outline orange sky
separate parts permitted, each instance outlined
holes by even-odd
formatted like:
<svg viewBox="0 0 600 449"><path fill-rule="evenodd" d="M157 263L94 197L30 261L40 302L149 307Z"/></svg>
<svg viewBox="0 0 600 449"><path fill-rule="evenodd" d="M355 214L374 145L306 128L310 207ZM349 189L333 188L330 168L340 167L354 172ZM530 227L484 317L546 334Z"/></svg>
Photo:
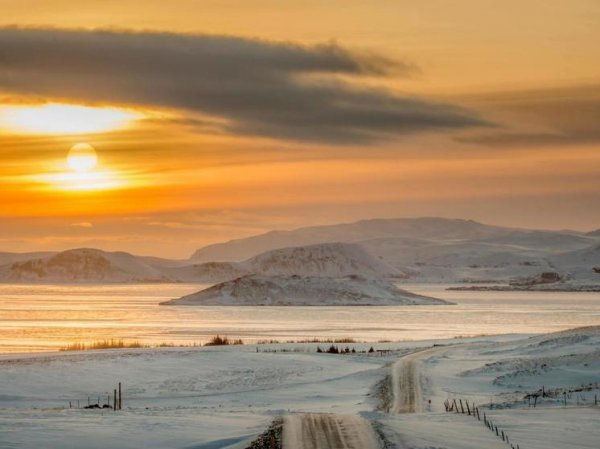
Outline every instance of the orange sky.
<svg viewBox="0 0 600 449"><path fill-rule="evenodd" d="M204 244L276 229L377 217L438 216L467 218L509 226L590 230L600 227L600 45L600 4L595 1L387 1L180 1L174 3L159 1L68 0L15 2L0 0L0 161L0 251L31 251L86 246L184 258ZM94 145L99 163L90 172L78 173L66 162L69 149L79 141Z"/></svg>

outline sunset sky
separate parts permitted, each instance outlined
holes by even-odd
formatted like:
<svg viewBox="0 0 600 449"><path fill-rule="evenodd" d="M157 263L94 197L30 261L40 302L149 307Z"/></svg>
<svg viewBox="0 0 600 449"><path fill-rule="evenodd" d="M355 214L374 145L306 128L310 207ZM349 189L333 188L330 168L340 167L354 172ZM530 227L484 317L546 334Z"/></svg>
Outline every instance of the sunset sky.
<svg viewBox="0 0 600 449"><path fill-rule="evenodd" d="M600 228L600 3L596 0L375 0L285 0L54 0L0 1L0 251L32 251L87 247L183 258L205 244L279 229L373 218L432 216L468 218L493 224L551 229L568 228L585 231Z"/></svg>

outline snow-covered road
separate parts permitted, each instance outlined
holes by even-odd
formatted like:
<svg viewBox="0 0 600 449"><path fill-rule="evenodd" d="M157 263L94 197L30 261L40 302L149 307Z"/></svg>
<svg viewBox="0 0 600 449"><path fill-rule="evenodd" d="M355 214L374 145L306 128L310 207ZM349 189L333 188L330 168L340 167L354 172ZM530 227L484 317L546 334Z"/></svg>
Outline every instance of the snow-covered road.
<svg viewBox="0 0 600 449"><path fill-rule="evenodd" d="M425 410L421 381L421 374L419 368L422 361L427 358L445 351L449 348L446 347L435 347L430 349L422 350L409 354L401 358L393 365L392 372L393 405L389 412L395 414L402 413L418 413Z"/></svg>
<svg viewBox="0 0 600 449"><path fill-rule="evenodd" d="M370 424L361 417L354 415L344 415L317 413L307 413L303 414L296 414L285 417L283 428L283 449L379 449L378 439Z"/></svg>

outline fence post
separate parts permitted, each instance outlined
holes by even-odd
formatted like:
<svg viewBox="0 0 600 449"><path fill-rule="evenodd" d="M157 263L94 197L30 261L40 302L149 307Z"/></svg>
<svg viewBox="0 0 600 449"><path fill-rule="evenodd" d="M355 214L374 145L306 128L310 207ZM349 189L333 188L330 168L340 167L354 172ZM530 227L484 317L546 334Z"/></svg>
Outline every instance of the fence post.
<svg viewBox="0 0 600 449"><path fill-rule="evenodd" d="M119 410L123 409L122 408L122 400L121 387L121 383L120 381L118 385L119 403Z"/></svg>
<svg viewBox="0 0 600 449"><path fill-rule="evenodd" d="M116 411L117 409L117 391L118 390L114 389L113 394L114 395L113 400L113 410Z"/></svg>

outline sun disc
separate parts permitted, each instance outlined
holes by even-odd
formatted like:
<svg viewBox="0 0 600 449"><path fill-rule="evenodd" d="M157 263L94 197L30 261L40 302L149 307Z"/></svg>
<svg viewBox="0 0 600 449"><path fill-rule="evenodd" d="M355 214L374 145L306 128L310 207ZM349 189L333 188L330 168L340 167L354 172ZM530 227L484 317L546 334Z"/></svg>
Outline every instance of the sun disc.
<svg viewBox="0 0 600 449"><path fill-rule="evenodd" d="M86 143L78 143L71 148L67 157L67 163L71 169L77 172L88 172L95 168L97 164L97 157L95 149L90 145Z"/></svg>

